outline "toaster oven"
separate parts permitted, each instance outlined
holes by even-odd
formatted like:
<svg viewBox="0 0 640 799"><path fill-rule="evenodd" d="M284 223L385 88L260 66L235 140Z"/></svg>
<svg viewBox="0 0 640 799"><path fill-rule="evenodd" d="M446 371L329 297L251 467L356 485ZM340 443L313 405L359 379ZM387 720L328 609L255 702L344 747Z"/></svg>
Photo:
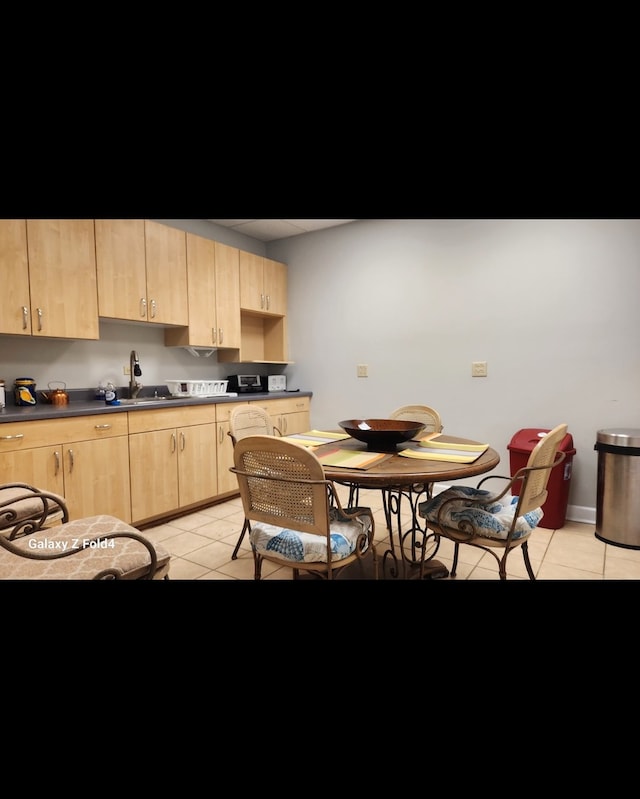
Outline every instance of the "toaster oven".
<svg viewBox="0 0 640 799"><path fill-rule="evenodd" d="M260 375L232 375L228 377L228 390L233 392L242 393L252 393L262 392L263 389Z"/></svg>

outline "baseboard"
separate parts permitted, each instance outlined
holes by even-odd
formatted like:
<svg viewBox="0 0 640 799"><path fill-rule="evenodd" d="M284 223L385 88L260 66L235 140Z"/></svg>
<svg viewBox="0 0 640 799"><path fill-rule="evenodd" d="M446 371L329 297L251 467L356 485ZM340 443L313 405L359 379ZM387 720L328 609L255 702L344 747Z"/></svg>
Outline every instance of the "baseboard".
<svg viewBox="0 0 640 799"><path fill-rule="evenodd" d="M591 507L586 506L568 505L566 516L567 520L581 523L590 524L595 526L596 518L596 509Z"/></svg>
<svg viewBox="0 0 640 799"><path fill-rule="evenodd" d="M581 523L595 525L596 517L596 508L587 506L567 505L566 520ZM452 486L435 482L433 486L433 494L436 495Z"/></svg>

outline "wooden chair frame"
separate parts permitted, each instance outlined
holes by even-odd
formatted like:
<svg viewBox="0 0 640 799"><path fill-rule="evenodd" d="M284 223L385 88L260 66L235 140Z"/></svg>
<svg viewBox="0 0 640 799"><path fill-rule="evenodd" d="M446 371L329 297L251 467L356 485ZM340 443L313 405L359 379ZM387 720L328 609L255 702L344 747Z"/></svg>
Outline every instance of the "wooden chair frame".
<svg viewBox="0 0 640 799"><path fill-rule="evenodd" d="M370 508L352 508L345 510L341 504L333 482L325 477L322 465L314 453L300 446L273 436L258 435L240 439L234 448L234 465L231 469L237 476L246 519L323 537L325 541L327 561L294 561L281 557L277 553L266 555L257 551L252 543L255 580L260 580L263 559L293 569L294 580L298 578L301 570L332 580L343 568L370 554L374 560L374 573L377 580L377 556L374 542L375 524ZM339 560L333 560L331 553L331 518L349 522L363 515L369 518L368 534L359 535L354 552Z"/></svg>
<svg viewBox="0 0 640 799"><path fill-rule="evenodd" d="M457 496L444 501L440 507L436 521L428 521L427 525L436 535L450 539L454 544L454 555L451 576L455 578L460 544L468 544L491 554L498 563L500 580L506 580L506 563L509 553L514 549L521 548L527 573L531 581L536 579L529 557L528 546L530 534L515 538L517 519L541 507L548 497L547 486L551 471L565 459L566 455L559 447L567 432L567 424L560 424L544 436L531 452L526 466L521 468L511 477L489 475L476 484L478 489L488 481L494 479L507 481L501 493L464 500L468 507L482 507L496 503L508 495L517 495L517 504L510 527L505 538L490 538L476 528L471 520L460 521L457 528L442 521L450 503L461 502ZM421 574L424 567L424 551L421 566Z"/></svg>

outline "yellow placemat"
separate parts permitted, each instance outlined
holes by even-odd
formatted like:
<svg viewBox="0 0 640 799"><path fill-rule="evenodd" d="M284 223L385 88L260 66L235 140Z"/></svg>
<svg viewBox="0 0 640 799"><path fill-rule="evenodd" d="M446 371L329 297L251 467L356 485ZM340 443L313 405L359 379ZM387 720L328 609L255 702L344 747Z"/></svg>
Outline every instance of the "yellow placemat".
<svg viewBox="0 0 640 799"><path fill-rule="evenodd" d="M313 430L308 432L292 434L287 436L281 436L283 440L298 444L305 447L316 447L325 444L346 439L350 437L348 434L333 433Z"/></svg>
<svg viewBox="0 0 640 799"><path fill-rule="evenodd" d="M470 445L438 444L438 446L429 446L430 443L436 444L433 442L420 442L419 446L415 448L406 448L398 453L402 456L417 459L441 461L459 463L471 463L478 459L489 447L489 445ZM473 449L468 449L465 447L473 447ZM465 449L461 449L464 445Z"/></svg>
<svg viewBox="0 0 640 799"><path fill-rule="evenodd" d="M428 436L419 440L420 446L432 450L454 450L457 452L476 452L480 453L485 452L489 445L480 443L474 444L454 444L435 440Z"/></svg>
<svg viewBox="0 0 640 799"><path fill-rule="evenodd" d="M365 470L391 457L391 455L384 453L358 452L337 449L319 456L318 457L323 466L332 466L344 468L349 468Z"/></svg>

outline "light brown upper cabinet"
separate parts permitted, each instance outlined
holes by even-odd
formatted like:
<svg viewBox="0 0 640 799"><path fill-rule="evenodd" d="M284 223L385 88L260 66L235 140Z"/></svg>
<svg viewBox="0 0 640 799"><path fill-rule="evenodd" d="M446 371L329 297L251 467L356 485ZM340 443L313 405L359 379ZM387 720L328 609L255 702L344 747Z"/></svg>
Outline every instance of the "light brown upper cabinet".
<svg viewBox="0 0 640 799"><path fill-rule="evenodd" d="M28 219L27 224L27 243L31 304L31 334L35 336L78 339L99 339L94 220L42 219L34 220Z"/></svg>
<svg viewBox="0 0 640 799"><path fill-rule="evenodd" d="M239 349L240 345L239 253L238 249L187 232L186 239L189 323L187 328L170 328L165 331L165 344L169 346L206 346Z"/></svg>
<svg viewBox="0 0 640 799"><path fill-rule="evenodd" d="M0 333L24 335L31 335L31 316L29 274L27 247L26 219L0 219L0 279L2 287L0 294Z"/></svg>
<svg viewBox="0 0 640 799"><path fill-rule="evenodd" d="M95 234L99 311L100 317L174 325L188 325L186 242L186 232L149 220L117 220L95 220Z"/></svg>
<svg viewBox="0 0 640 799"><path fill-rule="evenodd" d="M287 268L285 264L244 251L240 251L240 304L242 309L257 312L282 316L286 314L287 296Z"/></svg>

